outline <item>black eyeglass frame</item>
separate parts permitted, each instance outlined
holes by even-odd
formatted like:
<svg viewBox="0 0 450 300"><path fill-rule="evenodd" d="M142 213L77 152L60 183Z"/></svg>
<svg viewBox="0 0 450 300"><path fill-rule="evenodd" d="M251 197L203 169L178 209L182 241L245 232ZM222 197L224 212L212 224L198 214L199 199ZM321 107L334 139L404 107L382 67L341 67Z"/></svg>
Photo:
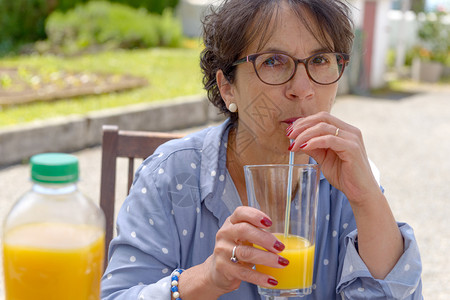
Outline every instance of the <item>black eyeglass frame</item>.
<svg viewBox="0 0 450 300"><path fill-rule="evenodd" d="M303 59L299 59L290 55L286 53L280 52L266 51L268 52L255 53L242 58L232 63L232 66L236 66L248 62L252 62L255 72L258 78L264 83L270 85L281 85L286 83L292 79L295 75L297 71L297 67L300 62L305 66L306 72L310 80L320 85L329 85L334 83L338 81L342 76L344 72L345 68L348 64L350 60L350 55L345 53L337 52L324 52L316 53L308 57ZM281 54L290 57L294 62L294 69L292 73L289 78L285 81L281 83L276 83L276 84L265 82L267 81L262 80L257 71L256 67L255 62L258 56L265 54L270 54L268 53L277 54ZM328 83L321 83L317 81L311 76L308 68L308 64L309 60L316 56L320 55L323 54L331 54L340 55L343 57L344 61L341 71L338 77L335 81Z"/></svg>

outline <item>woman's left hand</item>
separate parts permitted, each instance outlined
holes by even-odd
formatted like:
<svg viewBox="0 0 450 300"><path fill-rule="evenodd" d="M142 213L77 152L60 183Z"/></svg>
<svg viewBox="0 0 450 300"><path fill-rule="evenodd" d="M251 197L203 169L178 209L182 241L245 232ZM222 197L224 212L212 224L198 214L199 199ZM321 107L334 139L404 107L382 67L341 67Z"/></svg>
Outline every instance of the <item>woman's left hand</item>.
<svg viewBox="0 0 450 300"><path fill-rule="evenodd" d="M324 111L316 114L297 120L288 129L288 137L296 140L294 146L289 149L293 151L302 151L316 160L321 166L322 173L333 186L343 192L347 197L353 210L358 231L358 252L374 278L383 279L392 269L403 253L403 240L390 208L373 175L364 145L361 131Z"/></svg>
<svg viewBox="0 0 450 300"><path fill-rule="evenodd" d="M373 175L364 145L362 135L359 129L346 123L327 112L321 112L310 116L296 120L287 130L287 135L290 139L294 139L294 143L290 150L295 152L301 151L314 158L321 167L321 171L330 183L345 194L352 205L359 203L374 193L381 193L378 185Z"/></svg>

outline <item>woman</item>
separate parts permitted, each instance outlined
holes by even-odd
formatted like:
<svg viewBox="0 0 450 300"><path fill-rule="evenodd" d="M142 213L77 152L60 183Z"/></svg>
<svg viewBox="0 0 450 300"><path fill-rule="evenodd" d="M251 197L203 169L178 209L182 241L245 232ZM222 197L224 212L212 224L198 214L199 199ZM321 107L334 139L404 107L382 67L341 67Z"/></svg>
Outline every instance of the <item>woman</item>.
<svg viewBox="0 0 450 300"><path fill-rule="evenodd" d="M347 63L353 37L347 7L339 1L299 0L228 0L204 19L204 49L201 60L205 85L210 100L230 117L219 127L213 127L161 146L139 169L132 189L118 217L118 236L110 245L110 261L102 282L102 299L184 299L260 299L255 286L274 287L277 279L251 269L255 263L281 268L290 263L279 254L285 246L271 234L259 229L270 227L271 219L262 212L247 206L243 166L251 164L287 163L290 151L295 152L295 163L318 162L323 174L320 185L313 293L304 299L421 299L421 264L418 248L409 225L396 223L386 200L371 171L361 135L358 129L329 114L337 92L337 83ZM170 292L171 274L176 268L185 269L178 279L178 295ZM251 247L247 243L257 244L269 250L264 251Z"/></svg>

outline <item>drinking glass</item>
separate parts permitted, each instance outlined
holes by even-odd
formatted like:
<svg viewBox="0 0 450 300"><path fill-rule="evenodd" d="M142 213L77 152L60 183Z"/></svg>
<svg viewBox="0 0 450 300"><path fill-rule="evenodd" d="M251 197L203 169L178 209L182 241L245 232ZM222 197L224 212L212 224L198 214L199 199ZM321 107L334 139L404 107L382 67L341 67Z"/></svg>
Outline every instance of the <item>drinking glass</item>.
<svg viewBox="0 0 450 300"><path fill-rule="evenodd" d="M244 167L248 201L249 206L257 208L267 214L272 220L272 226L267 230L272 233L287 247L279 254L289 260L289 265L283 268L273 268L261 265L255 265L256 270L272 276L278 281L278 285L272 288L258 287L259 293L269 299L276 297L296 297L310 294L312 290L312 283L314 264L315 238L317 207L317 201L320 169L317 164L279 164L277 165L249 165Z"/></svg>

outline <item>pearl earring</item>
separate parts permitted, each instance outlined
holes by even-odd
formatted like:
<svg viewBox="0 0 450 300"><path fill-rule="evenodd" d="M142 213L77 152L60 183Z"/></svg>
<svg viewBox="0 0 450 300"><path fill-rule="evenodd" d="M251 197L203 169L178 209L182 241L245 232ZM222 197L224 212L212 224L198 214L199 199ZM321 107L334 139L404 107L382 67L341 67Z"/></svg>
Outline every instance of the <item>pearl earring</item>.
<svg viewBox="0 0 450 300"><path fill-rule="evenodd" d="M235 103L231 103L228 108L229 111L233 113L237 112L238 109L236 104Z"/></svg>

